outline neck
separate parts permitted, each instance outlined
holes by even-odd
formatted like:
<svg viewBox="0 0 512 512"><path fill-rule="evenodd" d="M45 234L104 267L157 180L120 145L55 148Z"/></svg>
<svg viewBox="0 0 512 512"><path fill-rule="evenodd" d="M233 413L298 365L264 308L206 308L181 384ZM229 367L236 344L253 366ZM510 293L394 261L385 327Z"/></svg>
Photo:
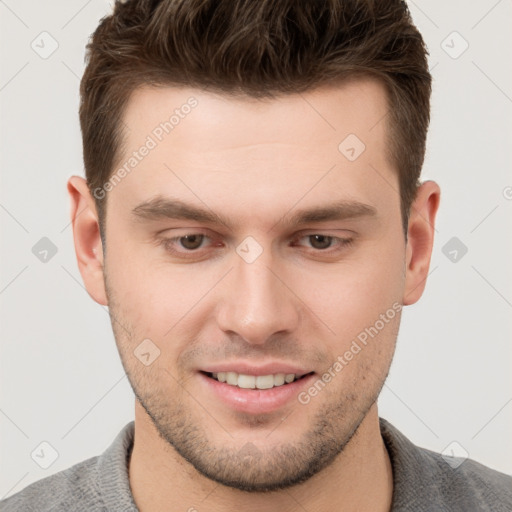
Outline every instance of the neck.
<svg viewBox="0 0 512 512"><path fill-rule="evenodd" d="M371 409L348 444L331 465L304 483L285 490L268 493L248 493L220 485L201 475L170 446L159 435L154 425L141 406L136 402L134 445L129 467L129 480L134 499L140 512L148 512L153 510L226 512L239 509L249 512L269 512L278 509L283 512L294 511L300 508L313 512L326 512L331 510L389 512L391 506L393 485L391 464L381 435L376 403Z"/></svg>

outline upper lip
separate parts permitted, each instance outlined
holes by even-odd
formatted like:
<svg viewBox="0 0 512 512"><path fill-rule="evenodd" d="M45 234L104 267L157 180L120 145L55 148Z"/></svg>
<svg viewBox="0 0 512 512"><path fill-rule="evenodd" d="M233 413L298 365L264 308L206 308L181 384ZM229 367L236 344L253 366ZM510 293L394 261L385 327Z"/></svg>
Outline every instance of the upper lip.
<svg viewBox="0 0 512 512"><path fill-rule="evenodd" d="M240 361L240 362L221 363L208 365L200 370L207 373L232 372L255 376L260 376L278 374L295 374L298 379L312 371L294 365L282 362L269 362L258 365Z"/></svg>

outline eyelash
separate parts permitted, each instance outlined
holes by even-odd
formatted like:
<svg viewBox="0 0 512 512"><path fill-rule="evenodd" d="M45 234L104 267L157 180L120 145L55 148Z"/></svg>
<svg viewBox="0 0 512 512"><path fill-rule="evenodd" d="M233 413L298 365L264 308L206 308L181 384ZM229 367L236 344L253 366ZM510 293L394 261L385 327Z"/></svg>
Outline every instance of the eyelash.
<svg viewBox="0 0 512 512"><path fill-rule="evenodd" d="M205 236L201 243L210 238L205 233L195 232L191 232L176 237L168 238L164 238L159 241L166 251L173 255L176 255L183 258L195 258L201 250L201 248L190 250L185 249L181 250L177 250L172 247L172 244L187 236ZM330 239L334 242L337 241L339 248L331 250L331 247L324 249L311 249L312 252L322 255L331 255L331 253L342 250L352 245L354 240L353 238L344 238L327 235L320 233L313 233L299 236L293 239L293 243L304 238L315 236L322 236Z"/></svg>

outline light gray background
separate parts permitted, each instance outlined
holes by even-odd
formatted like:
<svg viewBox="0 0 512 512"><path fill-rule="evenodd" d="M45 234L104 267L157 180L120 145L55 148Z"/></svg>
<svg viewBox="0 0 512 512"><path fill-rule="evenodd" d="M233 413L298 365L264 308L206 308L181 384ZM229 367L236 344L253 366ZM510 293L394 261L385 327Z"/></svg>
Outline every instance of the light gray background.
<svg viewBox="0 0 512 512"><path fill-rule="evenodd" d="M94 303L83 288L74 255L65 180L72 174L83 174L78 116L78 90L86 41L101 17L110 12L111 4L103 0L56 0L43 2L0 0L2 66L0 72L2 170L0 206L2 257L0 268L1 334L0 457L0 498L18 491L28 484L102 452L133 415L133 396L118 358L107 310ZM443 191L429 281L420 303L405 308L395 361L380 401L381 415L391 421L417 444L440 452L456 440L454 453L468 452L471 458L512 475L512 388L511 384L512 326L512 225L511 124L512 114L511 41L512 0L449 1L417 0L409 2L411 12L429 47L434 84L432 119L423 178L437 180ZM42 469L30 456L46 440L59 454L49 469ZM45 263L36 258L31 249L44 236L56 245L58 252ZM452 263L442 249L455 236L468 248L467 254ZM51 50L52 40L40 32L47 31L59 46L46 60L31 48L32 40L39 52ZM41 462L51 463L51 449L43 447ZM466 40L470 47L459 56Z"/></svg>

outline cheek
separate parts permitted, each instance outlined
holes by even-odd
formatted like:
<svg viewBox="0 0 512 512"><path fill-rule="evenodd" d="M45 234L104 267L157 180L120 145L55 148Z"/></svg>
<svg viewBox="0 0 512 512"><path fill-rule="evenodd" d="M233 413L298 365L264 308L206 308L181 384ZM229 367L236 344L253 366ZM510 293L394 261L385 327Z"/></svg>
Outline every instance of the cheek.
<svg viewBox="0 0 512 512"><path fill-rule="evenodd" d="M172 319L164 315L162 310L167 308L167 316L173 305L168 302L176 297L175 293L161 277L160 272L156 272L150 262L141 251L139 247L119 239L112 237L108 242L108 248L105 263L105 272L109 295L109 304L116 308L118 313L130 326L134 338L149 338L161 336L164 331L164 323L169 324Z"/></svg>
<svg viewBox="0 0 512 512"><path fill-rule="evenodd" d="M317 273L314 278L306 272L294 280L295 286L302 289L301 296L308 297L307 304L339 335L354 335L356 329L362 329L374 323L379 317L383 313L395 303L401 301L404 284L403 266L404 257L400 250L392 246L383 246L354 257L349 261L326 269L324 273Z"/></svg>
<svg viewBox="0 0 512 512"><path fill-rule="evenodd" d="M111 250L107 255L106 265L109 294L109 304L111 311L125 328L117 327L116 333L122 349L129 357L143 340L149 339L157 346L160 352L159 356L151 368L161 367L178 369L177 363L183 351L189 347L190 341L196 339L204 326L205 314L204 306L208 301L200 301L220 278L214 271L194 272L190 265L173 265L161 258L156 258L144 248L119 243L120 251Z"/></svg>

